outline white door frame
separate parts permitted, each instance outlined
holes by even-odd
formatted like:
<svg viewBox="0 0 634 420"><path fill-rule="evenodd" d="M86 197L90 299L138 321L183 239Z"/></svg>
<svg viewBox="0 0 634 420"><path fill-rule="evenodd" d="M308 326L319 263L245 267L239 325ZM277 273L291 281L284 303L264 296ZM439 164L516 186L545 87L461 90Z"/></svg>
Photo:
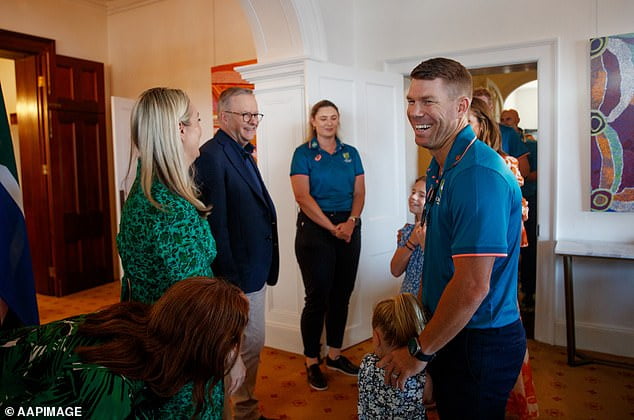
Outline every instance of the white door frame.
<svg viewBox="0 0 634 420"><path fill-rule="evenodd" d="M554 169L557 161L556 117L557 105L558 39L548 39L542 41L442 53L431 56L410 57L384 61L384 70L409 76L410 71L424 59L440 56L451 58L460 62L468 68L479 68L530 62L538 62L537 71L539 83L538 92L538 117L540 132L538 155L539 174L538 183L538 233L535 326L535 340L553 344L555 342L556 306L562 292L556 289L556 258L554 252L556 233L556 199L557 173Z"/></svg>

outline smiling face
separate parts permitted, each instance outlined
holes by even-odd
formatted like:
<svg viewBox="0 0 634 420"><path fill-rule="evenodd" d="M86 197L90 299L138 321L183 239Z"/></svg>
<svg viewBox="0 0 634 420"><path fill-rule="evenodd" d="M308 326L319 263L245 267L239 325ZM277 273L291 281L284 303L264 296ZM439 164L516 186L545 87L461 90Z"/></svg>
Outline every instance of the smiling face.
<svg viewBox="0 0 634 420"><path fill-rule="evenodd" d="M180 133L185 156L185 161L189 167L199 155L200 139L201 139L202 131L200 124L200 116L198 111L194 105L190 103L189 110L188 108L189 121L179 123Z"/></svg>
<svg viewBox="0 0 634 420"><path fill-rule="evenodd" d="M254 95L250 94L240 94L230 98L227 111L234 112L222 112L221 121L221 128L241 146L245 146L249 142L255 137L259 122L256 117L251 118L249 121L245 122L240 114L245 113L257 114L259 112L257 103Z"/></svg>
<svg viewBox="0 0 634 420"><path fill-rule="evenodd" d="M415 182L413 186L408 200L409 208L410 212L415 215L418 216L422 215L426 199L426 184L424 180L420 180Z"/></svg>
<svg viewBox="0 0 634 420"><path fill-rule="evenodd" d="M466 113L470 100L465 96L454 97L452 90L443 79L437 78L432 80L412 79L407 98L408 105L407 110L408 119L414 130L416 144L432 151L442 149L449 141L454 139L457 134L466 124Z"/></svg>
<svg viewBox="0 0 634 420"><path fill-rule="evenodd" d="M320 107L313 118L311 118L310 122L313 127L317 137L320 138L333 138L336 136L339 125L339 113L334 107L328 106Z"/></svg>

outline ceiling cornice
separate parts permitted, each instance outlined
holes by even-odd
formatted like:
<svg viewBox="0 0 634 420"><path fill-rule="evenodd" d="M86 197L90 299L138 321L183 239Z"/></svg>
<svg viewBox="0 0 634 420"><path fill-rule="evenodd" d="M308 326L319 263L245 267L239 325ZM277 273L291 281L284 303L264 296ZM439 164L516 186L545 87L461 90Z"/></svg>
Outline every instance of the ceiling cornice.
<svg viewBox="0 0 634 420"><path fill-rule="evenodd" d="M106 9L108 15L110 15L122 12L155 3L160 2L164 0L75 0L73 1L81 2Z"/></svg>

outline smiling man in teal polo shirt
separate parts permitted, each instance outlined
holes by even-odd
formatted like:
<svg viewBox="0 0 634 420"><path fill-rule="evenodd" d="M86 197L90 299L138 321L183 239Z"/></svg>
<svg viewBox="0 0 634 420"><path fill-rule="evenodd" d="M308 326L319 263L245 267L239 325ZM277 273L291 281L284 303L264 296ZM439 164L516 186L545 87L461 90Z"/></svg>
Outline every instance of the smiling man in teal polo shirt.
<svg viewBox="0 0 634 420"><path fill-rule="evenodd" d="M503 419L508 396L517 378L526 348L526 339L517 304L517 279L521 221L521 191L513 175L496 152L477 139L467 121L472 85L470 73L459 63L443 57L423 61L411 73L412 80L408 95L408 117L414 130L416 144L429 150L433 158L427 173L428 194L425 212L427 227L423 273L423 303L433 316L420 336L411 338L408 348L397 349L382 359L379 365L386 369L386 381L401 388L409 377L428 367L434 382L434 392L440 417L444 419Z"/></svg>

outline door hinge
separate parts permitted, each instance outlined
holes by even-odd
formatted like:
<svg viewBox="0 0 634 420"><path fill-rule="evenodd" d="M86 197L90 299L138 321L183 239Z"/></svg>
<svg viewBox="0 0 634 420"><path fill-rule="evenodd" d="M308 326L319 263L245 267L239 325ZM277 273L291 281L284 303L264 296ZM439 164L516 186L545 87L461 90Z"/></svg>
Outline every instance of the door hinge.
<svg viewBox="0 0 634 420"><path fill-rule="evenodd" d="M48 165L47 164L43 164L42 167L42 173L45 177L46 176L49 174L48 168Z"/></svg>
<svg viewBox="0 0 634 420"><path fill-rule="evenodd" d="M49 277L54 278L56 278L56 271L55 267L51 266L48 267Z"/></svg>
<svg viewBox="0 0 634 420"><path fill-rule="evenodd" d="M43 76L38 76L37 80L38 88L41 88L46 86L45 77Z"/></svg>

